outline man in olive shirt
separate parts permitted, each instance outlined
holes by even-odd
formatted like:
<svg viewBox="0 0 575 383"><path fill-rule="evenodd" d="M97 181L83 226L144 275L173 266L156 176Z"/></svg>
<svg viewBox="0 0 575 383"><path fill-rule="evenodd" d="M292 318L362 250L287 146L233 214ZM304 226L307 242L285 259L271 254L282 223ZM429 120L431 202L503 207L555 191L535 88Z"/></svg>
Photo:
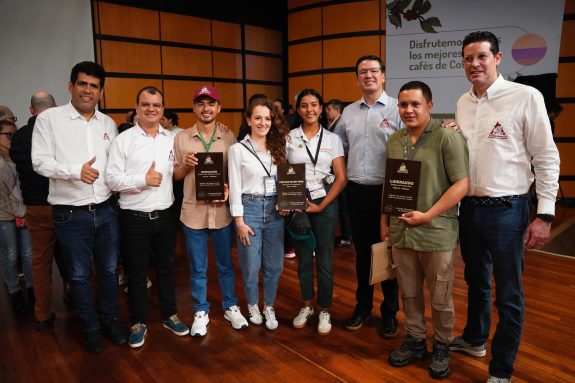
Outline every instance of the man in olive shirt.
<svg viewBox="0 0 575 383"><path fill-rule="evenodd" d="M444 378L449 372L449 348L454 322L454 307L451 292L454 274L453 253L458 235L457 204L467 193L469 186L468 150L461 134L451 129L443 128L439 122L431 119L432 99L431 90L424 82L412 81L402 85L399 94L398 108L400 116L406 127L392 135L388 142L388 158L417 161L421 163L417 206L417 210L391 218L391 234L393 259L397 267L396 274L402 296L406 325L407 338L399 349L393 352L389 358L390 364L397 367L405 366L415 359L427 356L424 316L424 303L423 280L426 279L431 298L432 318L434 332L433 355L428 371L433 378ZM390 231L387 215L381 215L381 239L388 238ZM392 177L398 169L389 169L388 177Z"/></svg>

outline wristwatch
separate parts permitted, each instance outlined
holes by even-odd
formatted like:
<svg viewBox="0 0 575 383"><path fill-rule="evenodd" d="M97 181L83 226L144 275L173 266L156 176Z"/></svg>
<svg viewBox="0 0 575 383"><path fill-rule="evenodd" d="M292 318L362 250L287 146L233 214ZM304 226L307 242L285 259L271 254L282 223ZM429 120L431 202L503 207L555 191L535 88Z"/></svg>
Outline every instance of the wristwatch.
<svg viewBox="0 0 575 383"><path fill-rule="evenodd" d="M555 217L553 215L549 214L537 214L536 217L547 223L551 223L553 222Z"/></svg>

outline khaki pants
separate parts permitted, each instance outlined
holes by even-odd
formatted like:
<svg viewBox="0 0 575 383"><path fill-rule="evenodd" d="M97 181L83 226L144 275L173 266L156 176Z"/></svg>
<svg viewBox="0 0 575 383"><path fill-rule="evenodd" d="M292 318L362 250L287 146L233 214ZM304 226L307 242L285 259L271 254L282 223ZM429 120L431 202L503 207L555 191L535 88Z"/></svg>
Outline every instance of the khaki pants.
<svg viewBox="0 0 575 383"><path fill-rule="evenodd" d="M409 335L418 340L426 339L426 332L424 318L425 307L423 287L423 280L426 279L431 299L432 319L434 331L434 339L447 344L451 340L454 323L454 306L452 296L452 288L454 275L453 250L440 252L422 252L393 246L392 255L394 262L397 267L396 274L401 293L406 321L406 330Z"/></svg>

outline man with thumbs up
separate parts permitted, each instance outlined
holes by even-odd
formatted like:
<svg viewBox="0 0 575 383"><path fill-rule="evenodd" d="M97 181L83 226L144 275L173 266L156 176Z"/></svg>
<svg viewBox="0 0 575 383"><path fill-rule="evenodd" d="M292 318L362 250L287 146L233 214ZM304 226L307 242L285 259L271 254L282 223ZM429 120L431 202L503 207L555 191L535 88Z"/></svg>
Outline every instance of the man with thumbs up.
<svg viewBox="0 0 575 383"><path fill-rule="evenodd" d="M48 109L38 115L32 135L32 162L34 170L41 175L49 178L49 191L48 202L54 206L52 212L56 236L62 247L70 279L70 292L78 315L82 321L84 332L84 348L91 353L100 353L104 348L100 335L100 328L103 327L108 338L115 344L126 343L127 334L120 325L117 299L118 215L112 198L112 192L106 182L106 169L109 147L117 133L114 121L95 109L102 94L106 75L104 69L96 63L84 61L75 65L72 70L68 87L71 95L71 102L63 106ZM98 280L98 312L94 306L91 284L92 262L96 266Z"/></svg>
<svg viewBox="0 0 575 383"><path fill-rule="evenodd" d="M174 135L159 124L163 114L163 96L160 90L152 86L141 89L136 98L137 124L117 137L112 144L109 155L106 178L110 187L119 193L121 239L122 243L122 252L129 277L128 282L128 297L130 305L132 326L128 342L131 348L141 347L145 342L148 302L146 283L148 269L151 263L156 270L156 287L159 300L163 326L178 336L189 334L189 328L179 320L176 310L174 264L176 237L176 222L171 207L174 201L172 182L174 163L173 147Z"/></svg>

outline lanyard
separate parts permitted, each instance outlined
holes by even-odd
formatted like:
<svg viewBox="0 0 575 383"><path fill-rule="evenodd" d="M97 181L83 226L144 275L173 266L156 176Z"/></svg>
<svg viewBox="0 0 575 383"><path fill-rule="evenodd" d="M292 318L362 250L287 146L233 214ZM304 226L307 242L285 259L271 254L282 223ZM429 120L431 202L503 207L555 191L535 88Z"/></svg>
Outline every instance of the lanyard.
<svg viewBox="0 0 575 383"><path fill-rule="evenodd" d="M250 141L248 141L253 150L253 151L248 148L243 142L240 142L246 149L256 157L264 169L266 173L268 176L269 177L271 176L271 172L272 164L273 161L270 157L270 168L269 172L257 154Z"/></svg>
<svg viewBox="0 0 575 383"><path fill-rule="evenodd" d="M215 135L216 127L214 127L214 130L211 136L209 143L206 143L201 133L201 132L198 131L198 134L201 140L206 151L207 152L209 152L210 149Z"/></svg>
<svg viewBox="0 0 575 383"><path fill-rule="evenodd" d="M304 145L305 143L306 150L311 161L315 168L318 161L320 149L322 141L323 135L323 129L324 128L320 127L320 135L316 151L315 158L312 155L307 145L307 143L304 139ZM303 136L302 139L303 141Z"/></svg>

